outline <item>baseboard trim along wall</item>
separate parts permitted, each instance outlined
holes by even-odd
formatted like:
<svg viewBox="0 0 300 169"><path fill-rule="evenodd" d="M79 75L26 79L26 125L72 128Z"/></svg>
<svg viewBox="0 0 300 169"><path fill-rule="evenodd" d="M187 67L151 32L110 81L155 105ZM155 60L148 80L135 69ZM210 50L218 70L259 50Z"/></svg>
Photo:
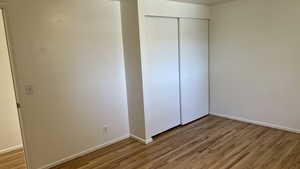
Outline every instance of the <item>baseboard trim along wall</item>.
<svg viewBox="0 0 300 169"><path fill-rule="evenodd" d="M143 139L139 137L132 134L131 133L130 137L135 140L139 142L144 144L148 144L152 142L154 140L152 138L148 139Z"/></svg>
<svg viewBox="0 0 300 169"><path fill-rule="evenodd" d="M228 119L235 120L239 121L253 124L266 127L282 130L294 133L300 133L300 129L295 129L279 125L267 122L264 122L252 120L240 117L232 116L218 113L214 113L210 112L210 115L212 115Z"/></svg>
<svg viewBox="0 0 300 169"><path fill-rule="evenodd" d="M130 137L130 135L128 134L112 140L98 146L93 147L81 152L70 156L55 162L39 168L40 169L49 169L51 168L59 165L72 160L83 156L98 150L100 149L116 143L126 139Z"/></svg>
<svg viewBox="0 0 300 169"><path fill-rule="evenodd" d="M0 150L0 154L8 153L16 150L24 148L23 147L23 145L15 145L17 146L13 146L2 150Z"/></svg>

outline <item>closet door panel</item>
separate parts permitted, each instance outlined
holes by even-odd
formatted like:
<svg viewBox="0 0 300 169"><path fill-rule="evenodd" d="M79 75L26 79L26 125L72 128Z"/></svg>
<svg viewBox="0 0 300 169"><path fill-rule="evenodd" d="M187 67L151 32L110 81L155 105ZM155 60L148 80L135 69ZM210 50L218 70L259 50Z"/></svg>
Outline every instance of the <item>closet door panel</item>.
<svg viewBox="0 0 300 169"><path fill-rule="evenodd" d="M185 124L202 117L208 114L209 108L209 102L208 61L208 20L192 19L180 19L180 64L181 104L181 123Z"/></svg>
<svg viewBox="0 0 300 169"><path fill-rule="evenodd" d="M145 111L148 115L149 119L149 128L148 130L151 136L156 135L180 124L180 118L179 83L179 53L178 47L179 43L178 34L178 19L173 18L146 17L145 20L145 49L146 53L142 58L144 93L144 105Z"/></svg>

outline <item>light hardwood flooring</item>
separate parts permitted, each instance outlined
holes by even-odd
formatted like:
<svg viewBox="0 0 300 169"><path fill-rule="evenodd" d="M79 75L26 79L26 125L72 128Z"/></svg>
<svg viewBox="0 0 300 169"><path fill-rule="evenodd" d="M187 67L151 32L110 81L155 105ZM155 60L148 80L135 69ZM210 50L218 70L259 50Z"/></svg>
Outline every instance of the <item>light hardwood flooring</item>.
<svg viewBox="0 0 300 169"><path fill-rule="evenodd" d="M300 135L279 130L254 125L212 116L208 116L188 125L179 127L164 133L154 138L154 142L148 145L144 145L131 139L127 139L116 144L107 147L82 157L53 168L54 169L159 169L254 169L300 169ZM6 161L14 158L0 157L0 163L7 163L11 166L15 166L12 162ZM20 160L12 160L18 163Z"/></svg>
<svg viewBox="0 0 300 169"><path fill-rule="evenodd" d="M176 128L162 134L154 139L154 142L148 145L141 144L131 139L128 139L98 151L56 167L52 169L159 169L253 169L300 169L300 135L283 131L225 119L213 116L209 116L185 126Z"/></svg>
<svg viewBox="0 0 300 169"><path fill-rule="evenodd" d="M19 149L21 150L18 150L3 154L0 154L0 169L26 169L24 154L23 149Z"/></svg>

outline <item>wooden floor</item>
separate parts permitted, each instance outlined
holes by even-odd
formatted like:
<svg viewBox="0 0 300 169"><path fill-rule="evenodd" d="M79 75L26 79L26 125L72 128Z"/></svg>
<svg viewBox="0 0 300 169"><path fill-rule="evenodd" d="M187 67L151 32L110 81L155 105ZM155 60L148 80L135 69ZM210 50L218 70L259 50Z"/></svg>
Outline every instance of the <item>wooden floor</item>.
<svg viewBox="0 0 300 169"><path fill-rule="evenodd" d="M292 133L225 119L211 116L205 118L183 127L179 127L154 138L154 142L148 145L141 144L133 140L129 139L95 152L83 157L53 168L54 169L159 169L253 169L300 169L300 135Z"/></svg>
<svg viewBox="0 0 300 169"><path fill-rule="evenodd" d="M23 149L20 149L15 151L3 154L0 154L0 169L26 169L24 154Z"/></svg>
<svg viewBox="0 0 300 169"><path fill-rule="evenodd" d="M162 134L154 139L154 142L148 145L141 144L131 139L128 139L85 156L74 160L53 168L54 169L159 169L255 169L300 169L300 135L298 134L268 128L212 116L209 116L183 127L179 127ZM0 157L0 166L5 167L0 169L16 169L15 165L20 169L24 169L24 164L16 164L21 162L20 158L14 158L10 155L4 157ZM22 153L16 153L16 156L21 156Z"/></svg>

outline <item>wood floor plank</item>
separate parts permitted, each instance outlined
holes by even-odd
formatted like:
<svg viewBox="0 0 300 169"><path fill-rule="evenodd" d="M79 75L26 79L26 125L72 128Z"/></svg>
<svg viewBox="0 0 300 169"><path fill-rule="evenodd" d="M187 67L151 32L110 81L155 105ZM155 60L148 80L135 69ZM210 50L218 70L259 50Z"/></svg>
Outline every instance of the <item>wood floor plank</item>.
<svg viewBox="0 0 300 169"><path fill-rule="evenodd" d="M8 153L0 154L0 169L26 169L25 160L23 149L18 149L20 150L13 151Z"/></svg>
<svg viewBox="0 0 300 169"><path fill-rule="evenodd" d="M81 166L80 169L171 169L249 169L259 169L264 167L276 169L284 168L284 163L291 167L297 167L299 158L299 145L300 138L299 134L295 134L287 132L259 126L254 125L212 116L207 117L185 126L176 128L160 135L154 138L154 142L148 145L134 144L128 145L129 148L118 151L105 154L89 162L89 164ZM69 168L64 169L78 169L70 163ZM56 169L63 169L58 166Z"/></svg>
<svg viewBox="0 0 300 169"><path fill-rule="evenodd" d="M280 162L277 166L274 166L274 169L299 169L300 167L300 140L296 143L298 144L294 147L292 149L288 154L288 155L282 157L281 161Z"/></svg>

